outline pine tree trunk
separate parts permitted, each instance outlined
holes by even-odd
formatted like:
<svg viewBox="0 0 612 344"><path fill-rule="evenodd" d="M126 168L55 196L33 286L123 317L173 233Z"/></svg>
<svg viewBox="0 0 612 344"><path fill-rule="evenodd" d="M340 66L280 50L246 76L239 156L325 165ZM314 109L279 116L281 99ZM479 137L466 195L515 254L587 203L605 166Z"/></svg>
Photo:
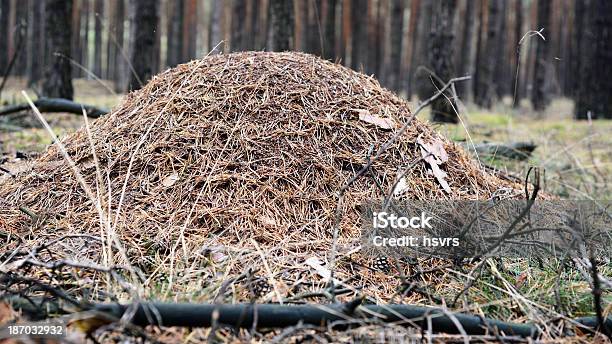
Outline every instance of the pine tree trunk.
<svg viewBox="0 0 612 344"><path fill-rule="evenodd" d="M416 54L417 50L416 47L418 42L419 30L418 26L419 18L420 0L412 0L410 3L410 14L408 28L408 36L409 38L406 51L408 69L404 87L406 90L408 100L414 93L414 82L415 78L414 76L416 61Z"/></svg>
<svg viewBox="0 0 612 344"><path fill-rule="evenodd" d="M6 68L10 59L8 55L8 35L10 31L9 28L10 1L2 0L0 3L0 73L4 74Z"/></svg>
<svg viewBox="0 0 612 344"><path fill-rule="evenodd" d="M168 4L167 40L166 63L168 67L173 67L180 63L184 62L183 55L183 42L182 31L184 23L184 0L177 0L173 1L169 1Z"/></svg>
<svg viewBox="0 0 612 344"><path fill-rule="evenodd" d="M499 44L499 38L502 21L502 0L488 0L488 7L486 43L486 50L480 51L479 72L478 80L479 84L476 90L475 97L475 102L479 105L486 108L491 108L496 94L497 84L496 80L494 79L496 66L499 58L498 53L492 53L497 51Z"/></svg>
<svg viewBox="0 0 612 344"><path fill-rule="evenodd" d="M494 65L493 74L494 72L493 81L495 88L494 99L502 99L504 95L506 95L510 93L511 78L508 77L512 74L508 68L510 65L510 60L508 56L506 43L507 39L507 33L508 29L507 22L507 9L509 2L507 1L501 1L499 19L499 33L496 38L495 42L495 46L489 49L490 52L497 52L497 61Z"/></svg>
<svg viewBox="0 0 612 344"><path fill-rule="evenodd" d="M431 84L429 72L419 67L425 66L428 62L429 52L428 53L431 30L433 12L433 1L424 0L420 4L421 4L418 27L418 35L416 43L415 59L413 63L415 68L414 74L414 86L420 99L426 99L432 96L431 91Z"/></svg>
<svg viewBox="0 0 612 344"><path fill-rule="evenodd" d="M82 0L73 0L72 17L72 35L71 50L71 54L76 62L80 63L81 55L81 16L82 18L81 11ZM72 75L74 79L80 76L81 72L80 68L72 68Z"/></svg>
<svg viewBox="0 0 612 344"><path fill-rule="evenodd" d="M269 51L287 51L293 49L294 16L293 1L279 0L270 0L269 5L269 15L267 47Z"/></svg>
<svg viewBox="0 0 612 344"><path fill-rule="evenodd" d="M326 58L332 60L337 56L336 51L336 14L337 0L326 0L325 17L324 25L323 42L323 50L322 55Z"/></svg>
<svg viewBox="0 0 612 344"><path fill-rule="evenodd" d="M133 11L131 11L130 33L131 49L131 53L130 62L134 70L134 75L131 76L128 86L128 90L135 90L140 88L155 72L156 68L155 64L157 51L156 46L156 34L158 23L158 18L159 0L132 0Z"/></svg>
<svg viewBox="0 0 612 344"><path fill-rule="evenodd" d="M477 1L473 0L467 0L465 10L465 15L461 22L463 26L461 41L461 48L458 71L460 76L473 75L473 53L472 44L475 31L475 18ZM472 100L472 80L468 80L457 84L456 86L459 97L465 100Z"/></svg>
<svg viewBox="0 0 612 344"><path fill-rule="evenodd" d="M27 75L28 80L26 85L31 86L37 83L42 78L42 67L44 63L42 57L44 54L44 42L42 36L42 25L44 16L43 11L44 9L43 2L39 1L30 1L29 6L29 19L30 27L28 31L28 38L27 42L28 46Z"/></svg>
<svg viewBox="0 0 612 344"><path fill-rule="evenodd" d="M351 51L352 49L351 58L351 68L360 72L367 63L367 32L366 28L368 24L367 11L368 4L367 0L352 0L351 23L352 29Z"/></svg>
<svg viewBox="0 0 612 344"><path fill-rule="evenodd" d="M71 26L72 0L47 0L45 3L45 20L46 50L49 55L44 75L44 80L42 90L42 94L47 97L73 99L73 89L72 82L71 65L69 61L66 57L70 57L71 51Z"/></svg>
<svg viewBox="0 0 612 344"><path fill-rule="evenodd" d="M437 77L432 77L432 82L435 87L430 89L429 93L433 94L452 78L455 70L453 60L454 56L453 45L454 35L453 20L457 5L457 0L434 1L432 12L432 18L428 51L428 55L429 65ZM456 106L452 99L453 95L448 92L447 97L439 97L432 102L432 121L437 122L447 122L456 123L458 120L455 110Z"/></svg>
<svg viewBox="0 0 612 344"><path fill-rule="evenodd" d="M81 9L81 14L82 30L80 30L81 42L81 54L79 58L79 62L84 68L89 68L89 34L90 0L82 0ZM79 76L84 76L85 72L79 69Z"/></svg>
<svg viewBox="0 0 612 344"><path fill-rule="evenodd" d="M184 7L183 34L182 33L183 41L183 53L182 51L183 58L183 62L190 61L196 57L196 41L197 31L196 33L197 26L196 22L197 6L197 0L186 0Z"/></svg>
<svg viewBox="0 0 612 344"><path fill-rule="evenodd" d="M20 27L14 33L15 50L19 45L21 50L18 54L13 70L13 75L17 75L22 76L26 75L27 67L28 53L26 41L28 36L29 27L28 20L28 8L27 4L24 0L22 3L17 3L16 8L16 27Z"/></svg>
<svg viewBox="0 0 612 344"><path fill-rule="evenodd" d="M513 53L514 57L512 65L512 73L513 77L512 81L513 93L513 107L517 108L520 104L521 99L523 99L525 95L521 92L522 88L520 86L522 81L520 77L521 68L525 68L521 63L521 47L519 44L523 34L523 8L522 1L516 1L515 4L514 38L513 45L515 49Z"/></svg>
<svg viewBox="0 0 612 344"><path fill-rule="evenodd" d="M97 77L103 77L102 60L102 23L104 16L104 4L102 0L95 0L94 3L94 49L93 72Z"/></svg>
<svg viewBox="0 0 612 344"><path fill-rule="evenodd" d="M246 0L233 0L232 26L231 51L240 51L244 50L246 34L245 28L246 14Z"/></svg>
<svg viewBox="0 0 612 344"><path fill-rule="evenodd" d="M549 79L551 77L550 68L550 61L551 51L550 42L539 39L537 39L534 72L534 79L531 97L534 110L541 111L545 109L550 104ZM538 8L537 16L538 28L542 29L545 36L551 33L550 17L551 11L551 0L539 0L537 4Z"/></svg>
<svg viewBox="0 0 612 344"><path fill-rule="evenodd" d="M401 57L403 49L402 42L403 33L404 1L402 0L391 0L391 9L390 18L391 22L390 29L390 63L388 77L389 82L388 83L391 89L397 92L400 90L400 85L401 77L400 73L401 67Z"/></svg>
<svg viewBox="0 0 612 344"><path fill-rule="evenodd" d="M592 119L612 119L612 73L612 65L609 60L612 55L612 2L605 0L591 0L585 12L587 16L583 19L586 24L582 37L585 50L581 51L580 71L575 113L577 119L587 119L590 112Z"/></svg>
<svg viewBox="0 0 612 344"><path fill-rule="evenodd" d="M115 40L114 44L116 48L112 57L115 65L113 79L115 83L115 90L119 92L123 91L126 83L125 75L129 74L129 70L125 56L124 43L125 0L116 0L115 17L116 17L115 36Z"/></svg>
<svg viewBox="0 0 612 344"><path fill-rule="evenodd" d="M212 7L210 24L209 45L209 50L213 50L216 46L218 52L223 51L223 46L219 45L223 38L222 28L224 8L224 0L213 0Z"/></svg>

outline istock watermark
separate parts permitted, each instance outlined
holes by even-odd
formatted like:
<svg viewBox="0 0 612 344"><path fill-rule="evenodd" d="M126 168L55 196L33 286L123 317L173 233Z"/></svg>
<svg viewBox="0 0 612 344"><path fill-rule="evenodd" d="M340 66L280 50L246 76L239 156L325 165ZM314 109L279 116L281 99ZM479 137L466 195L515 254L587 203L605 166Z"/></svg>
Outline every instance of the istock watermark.
<svg viewBox="0 0 612 344"><path fill-rule="evenodd" d="M373 212L373 219L372 223L374 228L385 228L389 227L394 228L401 228L405 229L410 227L411 228L433 228L430 224L432 217L426 215L425 212L421 212L421 216L411 217L399 216L393 213L389 214L388 212Z"/></svg>
<svg viewBox="0 0 612 344"><path fill-rule="evenodd" d="M529 202L525 200L498 200L494 201L413 201L388 204L383 208L384 202L370 202L363 212L362 244L365 249L375 254L386 253L391 256L430 257L458 259L489 256L525 258L563 256L583 257L586 251L599 257L610 258L612 243L612 218L610 201L572 201L562 200Z"/></svg>

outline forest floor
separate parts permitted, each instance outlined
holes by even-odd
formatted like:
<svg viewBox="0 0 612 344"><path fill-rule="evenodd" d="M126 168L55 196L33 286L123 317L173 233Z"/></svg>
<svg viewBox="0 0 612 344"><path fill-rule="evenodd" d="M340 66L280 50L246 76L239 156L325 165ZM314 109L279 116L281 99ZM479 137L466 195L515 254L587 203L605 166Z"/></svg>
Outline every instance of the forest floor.
<svg viewBox="0 0 612 344"><path fill-rule="evenodd" d="M438 125L438 131L457 142L468 145L472 142L508 142L527 141L532 142L538 146L530 159L523 161L515 161L483 156L478 157L482 162L523 179L529 166L540 166L545 170L543 187L545 191L565 199L592 199L609 201L612 197L612 149L612 121L602 120L590 122L572 120L572 102L567 99L556 99L543 114L534 113L526 103L515 109L502 101L489 111L469 105L460 107L462 123L455 125ZM558 283L560 266L549 266L540 268L528 265L523 261L504 261L501 271L492 265L489 274L480 279L469 292L468 299L477 300L475 307L488 316L500 319L516 318L516 305L504 291L505 283L509 282L527 299L544 306L554 308L569 316L593 315L593 304L591 288L578 271L565 270L561 279L562 283ZM0 117L0 161L6 169L18 165L21 160L34 158L51 143L51 139L34 117L28 114ZM121 95L110 94L108 87L94 81L76 79L75 84L75 101L110 108L121 101ZM73 132L83 124L83 118L72 114L46 114L45 116L57 135L61 137ZM20 93L24 86L23 80L11 80L4 91L0 103L8 104L24 102ZM604 293L604 305L612 305L612 295ZM606 276L612 276L612 271L608 265L600 271ZM429 114L425 112L419 115L426 120ZM458 277L456 283L464 283Z"/></svg>

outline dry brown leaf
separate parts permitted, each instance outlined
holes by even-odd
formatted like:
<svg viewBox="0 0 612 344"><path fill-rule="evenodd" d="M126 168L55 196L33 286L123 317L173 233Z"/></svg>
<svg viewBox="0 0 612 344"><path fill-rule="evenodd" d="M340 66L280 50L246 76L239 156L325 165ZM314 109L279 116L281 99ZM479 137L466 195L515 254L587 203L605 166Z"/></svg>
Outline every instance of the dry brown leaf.
<svg viewBox="0 0 612 344"><path fill-rule="evenodd" d="M166 187L169 187L175 184L178 179L179 178L177 173L175 172L174 172L162 180L162 185Z"/></svg>
<svg viewBox="0 0 612 344"><path fill-rule="evenodd" d="M355 110L358 112L360 120L377 126L382 129L389 130L397 128L397 123L393 119L389 118L383 118L376 115L372 115L368 110L358 109L360 110Z"/></svg>
<svg viewBox="0 0 612 344"><path fill-rule="evenodd" d="M432 172L442 187L449 195L452 191L447 181L446 182L447 173L441 169L439 165L443 164L444 162L448 161L448 155L445 150L443 146L443 142L440 140L436 140L431 143L425 143L420 137L417 138L417 142L420 146L423 159L429 164Z"/></svg>

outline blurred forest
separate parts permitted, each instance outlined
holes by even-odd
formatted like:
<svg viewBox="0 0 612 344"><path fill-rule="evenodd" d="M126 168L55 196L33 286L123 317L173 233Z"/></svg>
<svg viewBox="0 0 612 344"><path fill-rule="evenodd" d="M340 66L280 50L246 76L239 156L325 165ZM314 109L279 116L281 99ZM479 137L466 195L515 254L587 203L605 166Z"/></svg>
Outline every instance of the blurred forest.
<svg viewBox="0 0 612 344"><path fill-rule="evenodd" d="M457 84L457 92L461 99L488 108L507 96L516 107L523 100L529 100L536 112L545 109L556 96L575 99L575 118L612 118L612 1L606 0L439 0L174 0L0 0L0 71L7 75L27 78L28 86L45 96L72 99L72 78L98 78L112 81L117 92L135 89L159 71L210 53L252 50L295 50L315 54L375 76L384 86L410 98L417 96L422 99L451 78L470 75L472 79ZM450 102L433 106L434 119L441 121L455 121L448 117Z"/></svg>

